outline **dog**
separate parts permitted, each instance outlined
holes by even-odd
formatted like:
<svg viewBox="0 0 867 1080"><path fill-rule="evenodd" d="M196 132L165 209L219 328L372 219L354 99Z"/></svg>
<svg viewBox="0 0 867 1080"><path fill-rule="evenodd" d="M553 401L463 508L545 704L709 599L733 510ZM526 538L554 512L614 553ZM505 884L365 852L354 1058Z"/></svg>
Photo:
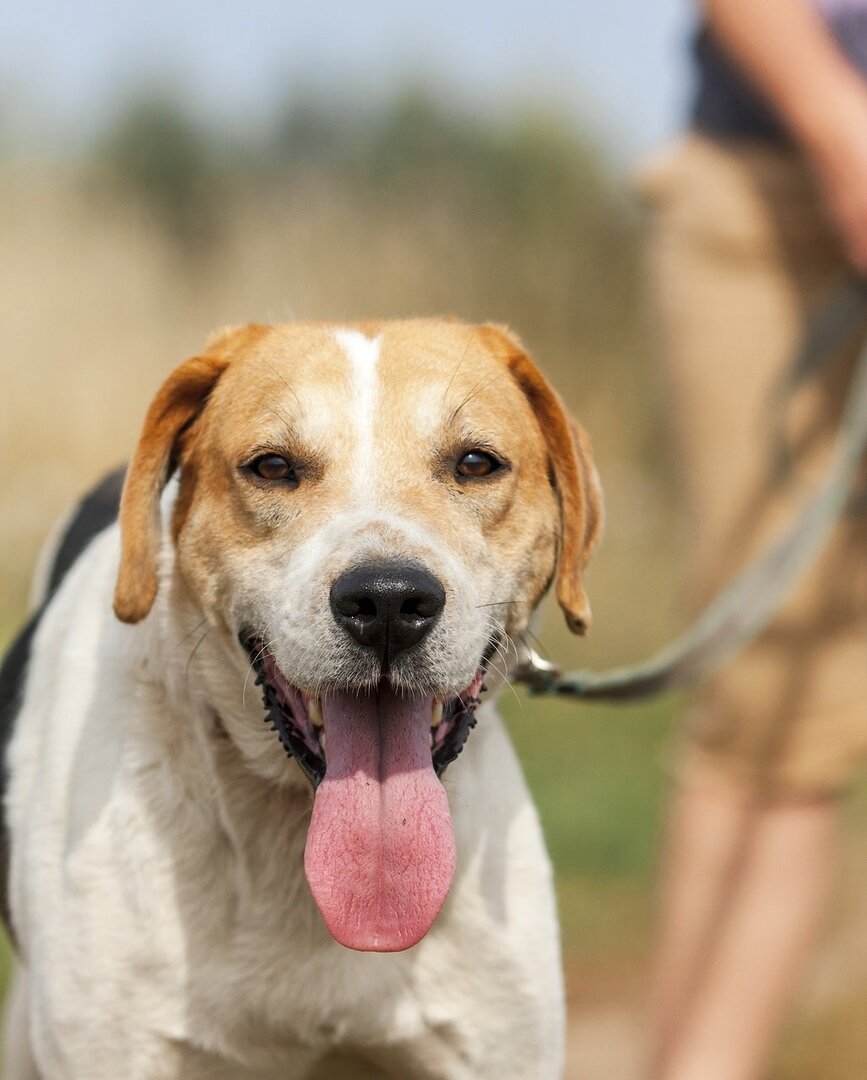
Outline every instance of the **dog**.
<svg viewBox="0 0 867 1080"><path fill-rule="evenodd" d="M602 529L601 499L589 442L515 336L500 326L432 320L228 327L170 375L153 400L126 475L114 474L84 500L40 558L31 620L7 656L0 679L4 749L3 896L16 957L6 1021L6 1080L277 1080L384 1077L436 1080L554 1080L563 1070L564 1000L552 874L534 806L493 702L532 614L551 584L571 630L583 634L591 616L581 577Z"/></svg>

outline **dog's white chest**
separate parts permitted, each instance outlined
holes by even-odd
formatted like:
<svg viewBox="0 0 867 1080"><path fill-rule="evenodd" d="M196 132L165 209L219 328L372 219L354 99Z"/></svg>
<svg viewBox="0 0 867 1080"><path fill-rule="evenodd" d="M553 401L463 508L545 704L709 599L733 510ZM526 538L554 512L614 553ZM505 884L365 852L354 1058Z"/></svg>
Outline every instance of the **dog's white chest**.
<svg viewBox="0 0 867 1080"><path fill-rule="evenodd" d="M47 1076L93 1080L300 1079L333 1051L378 1062L393 1075L500 1080L557 1077L561 1059L562 991L550 872L535 813L510 746L493 710L481 708L477 730L446 779L459 856L452 892L434 928L418 946L399 954L362 954L345 949L330 938L310 897L302 866L310 797L267 785L244 764L234 747L214 736L208 713L167 695L160 671L144 677L128 631L113 624L104 601L116 561L109 534L76 572L36 642L35 672L52 671L52 689L37 680L29 687L10 757L9 816L13 843L12 900L30 987L28 1023ZM263 754L282 753L262 724ZM235 764L225 773L221 754Z"/></svg>

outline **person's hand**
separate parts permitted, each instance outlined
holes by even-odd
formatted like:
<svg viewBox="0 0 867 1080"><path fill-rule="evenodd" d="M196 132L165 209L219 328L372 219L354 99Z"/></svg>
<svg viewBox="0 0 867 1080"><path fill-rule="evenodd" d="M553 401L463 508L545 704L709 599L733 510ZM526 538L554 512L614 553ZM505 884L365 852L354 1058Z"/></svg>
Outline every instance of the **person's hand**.
<svg viewBox="0 0 867 1080"><path fill-rule="evenodd" d="M804 141L804 146L816 174L827 210L839 233L845 252L856 270L867 276L867 84L861 83L850 88L834 110L830 110L816 132Z"/></svg>

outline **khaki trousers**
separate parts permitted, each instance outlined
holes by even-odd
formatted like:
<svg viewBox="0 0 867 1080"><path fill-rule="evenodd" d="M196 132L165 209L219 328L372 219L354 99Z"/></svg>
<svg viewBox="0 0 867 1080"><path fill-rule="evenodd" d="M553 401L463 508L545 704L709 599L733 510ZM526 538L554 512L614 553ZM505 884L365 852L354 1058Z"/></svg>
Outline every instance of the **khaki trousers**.
<svg viewBox="0 0 867 1080"><path fill-rule="evenodd" d="M836 358L833 368L805 384L780 418L770 407L771 392L800 339L806 317L847 273L842 254L823 212L810 176L796 152L766 144L724 143L690 135L641 167L636 182L652 213L648 257L649 286L669 391L687 516L684 547L691 608L695 608L789 521L822 471L837 423L857 342ZM682 777L733 781L765 794L798 797L839 790L867 753L867 514L852 514L839 525L829 546L763 637L700 689L680 740L677 768ZM776 467L781 429L791 465L781 473Z"/></svg>

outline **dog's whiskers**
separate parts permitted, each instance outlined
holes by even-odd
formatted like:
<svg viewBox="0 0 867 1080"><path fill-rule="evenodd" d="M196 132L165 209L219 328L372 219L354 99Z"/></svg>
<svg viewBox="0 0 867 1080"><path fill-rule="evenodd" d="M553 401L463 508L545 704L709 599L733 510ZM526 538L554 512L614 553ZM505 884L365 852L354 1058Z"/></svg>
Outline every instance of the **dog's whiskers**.
<svg viewBox="0 0 867 1080"><path fill-rule="evenodd" d="M495 662L493 657L490 657L489 663L496 673L500 676L515 698L519 705L523 706L523 703L517 692L508 677L507 671L500 668Z"/></svg>
<svg viewBox="0 0 867 1080"><path fill-rule="evenodd" d="M530 637L537 646L546 659L550 659L551 655L550 651L535 633L527 627L523 630L523 635Z"/></svg>
<svg viewBox="0 0 867 1080"><path fill-rule="evenodd" d="M299 406L301 406L301 401L295 389L290 384L285 377L276 367L273 363L266 359L265 363L280 380L288 391L292 394Z"/></svg>
<svg viewBox="0 0 867 1080"><path fill-rule="evenodd" d="M207 622L207 617L204 617L190 630L181 638L178 644L183 644L196 633L200 630L203 625Z"/></svg>
<svg viewBox="0 0 867 1080"><path fill-rule="evenodd" d="M446 399L456 376L465 359L472 340L472 335L470 331L467 336L467 340L457 365L447 385L443 394L443 404L445 404Z"/></svg>
<svg viewBox="0 0 867 1080"><path fill-rule="evenodd" d="M513 637L504 631L504 637L507 650L510 649L514 655L516 663L520 663L520 654L516 643Z"/></svg>
<svg viewBox="0 0 867 1080"><path fill-rule="evenodd" d="M211 632L211 627L207 627L204 632L199 638L191 651L186 664L184 678L185 685L188 689L189 683L189 677L191 665L195 655L199 648L207 637ZM199 627L202 625L200 622Z"/></svg>
<svg viewBox="0 0 867 1080"><path fill-rule="evenodd" d="M505 377L505 372L492 378L483 383L477 384L474 388L460 404L455 409L451 414L447 423L453 424L461 410L468 404L470 400L498 381Z"/></svg>
<svg viewBox="0 0 867 1080"><path fill-rule="evenodd" d="M496 649L497 653L501 658L506 670L508 670L510 663L508 651L505 644L502 641L496 644Z"/></svg>
<svg viewBox="0 0 867 1080"><path fill-rule="evenodd" d="M520 658L514 641L500 621L493 617L490 622L492 633L492 640L495 652L502 660L502 668L496 663L493 654L489 659L489 664L509 688L518 703L523 706L521 699L508 677L509 663L508 646L514 650L516 659Z"/></svg>
<svg viewBox="0 0 867 1080"><path fill-rule="evenodd" d="M255 664L259 662L266 654L276 639L270 639L267 643L263 643L257 652L250 660L242 690L242 708L246 711L246 692L250 674L255 671Z"/></svg>

